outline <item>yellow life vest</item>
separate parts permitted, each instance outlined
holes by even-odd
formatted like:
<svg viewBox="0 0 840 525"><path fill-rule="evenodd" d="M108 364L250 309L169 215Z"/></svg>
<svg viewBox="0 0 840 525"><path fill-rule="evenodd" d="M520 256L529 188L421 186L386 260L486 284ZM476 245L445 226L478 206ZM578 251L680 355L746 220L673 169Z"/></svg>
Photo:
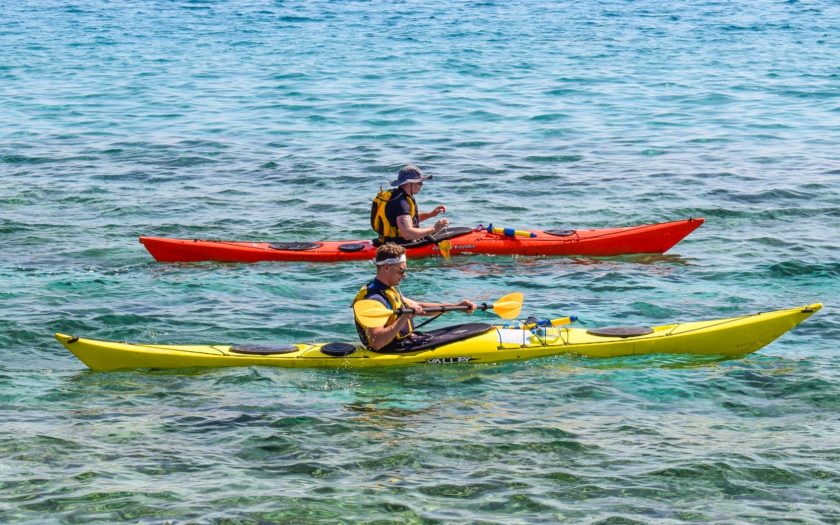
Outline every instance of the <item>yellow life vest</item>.
<svg viewBox="0 0 840 525"><path fill-rule="evenodd" d="M389 287L381 291L389 303L390 309L396 310L405 306L400 294L394 287ZM361 340L368 347L370 347L367 331L358 321L354 315L355 324ZM359 301L365 299L370 292L369 287L371 282L362 286L353 301L351 306L356 304ZM408 321L406 333L398 333L394 341L398 341L409 336L414 329L412 321ZM398 316L393 313L387 320L385 326L387 326L395 322Z"/></svg>
<svg viewBox="0 0 840 525"><path fill-rule="evenodd" d="M386 206L393 196L394 190L381 190L373 200L371 208L370 220L372 228L378 233L380 242L384 242L394 239L399 239L401 236L397 225L390 222L386 213ZM417 211L416 203L411 195L406 194L407 199L410 207L410 214L416 225L419 215Z"/></svg>

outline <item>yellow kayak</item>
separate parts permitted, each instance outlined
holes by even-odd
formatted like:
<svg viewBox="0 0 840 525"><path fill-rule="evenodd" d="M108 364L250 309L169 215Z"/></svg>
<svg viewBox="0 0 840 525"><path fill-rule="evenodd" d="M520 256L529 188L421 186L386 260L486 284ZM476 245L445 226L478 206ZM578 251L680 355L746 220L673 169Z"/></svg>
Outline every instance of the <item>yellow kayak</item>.
<svg viewBox="0 0 840 525"><path fill-rule="evenodd" d="M537 358L565 354L602 358L648 354L687 354L725 356L741 356L762 348L800 323L822 307L819 302L808 306L721 319L680 323L651 327L617 327L588 330L584 328L554 327L529 329L501 327L478 323L459 325L429 332L413 349L396 353L380 353L346 343L278 345L168 345L115 342L83 338L57 333L57 340L93 370L251 366L270 366L308 368L346 368L391 367L421 364L490 363Z"/></svg>

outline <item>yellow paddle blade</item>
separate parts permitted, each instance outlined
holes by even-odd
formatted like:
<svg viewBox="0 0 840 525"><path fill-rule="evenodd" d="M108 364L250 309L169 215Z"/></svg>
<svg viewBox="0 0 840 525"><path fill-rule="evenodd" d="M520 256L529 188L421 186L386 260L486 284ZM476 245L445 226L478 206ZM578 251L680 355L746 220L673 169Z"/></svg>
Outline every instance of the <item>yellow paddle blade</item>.
<svg viewBox="0 0 840 525"><path fill-rule="evenodd" d="M366 299L355 303L353 307L355 316L358 322L365 328L377 328L385 326L388 319L394 312L389 309L378 301Z"/></svg>
<svg viewBox="0 0 840 525"><path fill-rule="evenodd" d="M515 292L504 296L497 301L492 305L492 309L495 314L504 319L512 319L518 317L521 312L524 297L522 293L518 292Z"/></svg>
<svg viewBox="0 0 840 525"><path fill-rule="evenodd" d="M450 258L451 242L448 240L443 240L438 243L439 250L442 256L445 260L449 260Z"/></svg>

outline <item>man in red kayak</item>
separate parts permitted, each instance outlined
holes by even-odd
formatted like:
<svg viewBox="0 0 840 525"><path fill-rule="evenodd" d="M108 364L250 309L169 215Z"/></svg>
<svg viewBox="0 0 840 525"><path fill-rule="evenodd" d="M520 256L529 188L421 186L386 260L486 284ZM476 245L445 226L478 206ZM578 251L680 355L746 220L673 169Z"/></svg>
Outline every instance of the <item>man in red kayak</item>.
<svg viewBox="0 0 840 525"><path fill-rule="evenodd" d="M419 212L414 196L421 190L424 181L432 179L431 175L427 176L422 174L421 170L415 166L409 165L404 167L399 171L397 179L391 182L391 186L398 189L381 191L374 200L371 211L371 224L373 228L379 235L379 240L382 244L390 242L398 244L408 243L438 232L450 224L447 219L440 219L431 227L420 227L421 222L446 212L445 206L439 205L429 212Z"/></svg>
<svg viewBox="0 0 840 525"><path fill-rule="evenodd" d="M438 303L416 302L401 295L397 287L407 272L405 248L390 242L377 248L375 259L376 269L376 278L361 287L352 304L364 299L376 300L391 310L405 307L415 309L415 314L392 315L383 327L366 329L356 320L356 327L362 342L366 347L376 351L397 351L410 345L413 335L413 319L415 315L426 315L424 308L443 305ZM463 300L457 305L468 306L467 312L472 314L477 304L467 300Z"/></svg>

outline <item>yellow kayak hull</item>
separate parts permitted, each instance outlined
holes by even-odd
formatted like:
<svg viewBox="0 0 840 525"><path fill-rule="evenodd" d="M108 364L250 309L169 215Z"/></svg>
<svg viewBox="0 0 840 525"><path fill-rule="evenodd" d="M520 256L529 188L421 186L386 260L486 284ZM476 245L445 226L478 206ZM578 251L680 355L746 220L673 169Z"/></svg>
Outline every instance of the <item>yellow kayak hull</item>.
<svg viewBox="0 0 840 525"><path fill-rule="evenodd" d="M820 302L806 306L723 319L679 323L652 327L652 333L630 337L601 336L589 334L586 329L562 327L545 329L537 334L525 330L497 327L473 337L426 350L393 354L378 353L359 347L348 355L335 358L320 351L324 344L296 344L290 352L271 355L251 355L234 352L229 345L173 345L141 344L106 341L56 334L56 339L92 370L107 370L149 368L171 369L178 368L247 366L275 366L293 368L352 368L393 367L422 364L489 363L529 359L564 354L603 358L650 354L684 354L726 356L740 356L759 350L797 325L822 307Z"/></svg>

